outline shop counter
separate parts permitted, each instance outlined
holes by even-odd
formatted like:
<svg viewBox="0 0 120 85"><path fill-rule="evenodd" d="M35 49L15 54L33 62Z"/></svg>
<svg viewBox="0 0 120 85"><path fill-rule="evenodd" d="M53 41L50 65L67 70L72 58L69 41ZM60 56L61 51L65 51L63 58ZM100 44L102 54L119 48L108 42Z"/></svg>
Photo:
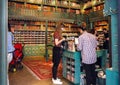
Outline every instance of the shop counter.
<svg viewBox="0 0 120 85"><path fill-rule="evenodd" d="M81 53L79 51L73 52L65 50L63 53L63 59L62 57L63 67L64 67L63 70L63 77L70 81L71 82L76 85L79 85L80 83L80 76L82 72L81 71ZM102 68L103 67L105 67L105 63L107 54L107 51L105 50L98 50L96 51L97 53L97 57L101 58L102 63L101 61Z"/></svg>
<svg viewBox="0 0 120 85"><path fill-rule="evenodd" d="M75 84L79 84L80 82L80 56L81 58L80 52L74 52L68 51L64 51L63 54L63 59L62 57L63 61L63 68L64 66L63 71L63 77Z"/></svg>

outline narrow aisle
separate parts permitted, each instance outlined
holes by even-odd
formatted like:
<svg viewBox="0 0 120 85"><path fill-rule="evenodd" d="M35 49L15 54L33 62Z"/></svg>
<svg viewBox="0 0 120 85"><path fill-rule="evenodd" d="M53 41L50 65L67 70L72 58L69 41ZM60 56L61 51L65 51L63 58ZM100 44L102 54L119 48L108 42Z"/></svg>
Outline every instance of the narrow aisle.
<svg viewBox="0 0 120 85"><path fill-rule="evenodd" d="M17 71L13 73L9 72L9 75L10 85L54 85L51 80L51 78L47 79L39 80L29 72L27 68L24 66L22 70ZM63 78L60 79L63 81L63 85L73 85L65 79ZM24 60L26 60L25 58Z"/></svg>

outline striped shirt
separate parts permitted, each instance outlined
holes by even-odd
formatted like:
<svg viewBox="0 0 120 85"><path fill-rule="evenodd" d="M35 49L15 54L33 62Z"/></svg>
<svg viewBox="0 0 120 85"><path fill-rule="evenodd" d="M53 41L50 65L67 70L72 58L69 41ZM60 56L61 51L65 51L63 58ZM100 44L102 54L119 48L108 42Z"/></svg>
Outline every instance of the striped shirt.
<svg viewBox="0 0 120 85"><path fill-rule="evenodd" d="M83 34L79 36L78 41L78 46L77 47L80 52L81 50L82 62L83 63L88 64L92 64L96 62L97 60L97 56L96 52L97 42L96 37L94 35L87 32L84 32Z"/></svg>

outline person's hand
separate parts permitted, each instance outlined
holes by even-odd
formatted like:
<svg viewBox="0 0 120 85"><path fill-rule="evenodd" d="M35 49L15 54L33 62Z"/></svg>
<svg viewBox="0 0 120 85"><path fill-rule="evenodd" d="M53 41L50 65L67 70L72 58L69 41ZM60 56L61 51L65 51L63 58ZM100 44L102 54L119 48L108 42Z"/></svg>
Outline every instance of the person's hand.
<svg viewBox="0 0 120 85"><path fill-rule="evenodd" d="M109 38L106 38L106 40L109 40Z"/></svg>
<svg viewBox="0 0 120 85"><path fill-rule="evenodd" d="M63 41L67 40L63 37L62 40Z"/></svg>

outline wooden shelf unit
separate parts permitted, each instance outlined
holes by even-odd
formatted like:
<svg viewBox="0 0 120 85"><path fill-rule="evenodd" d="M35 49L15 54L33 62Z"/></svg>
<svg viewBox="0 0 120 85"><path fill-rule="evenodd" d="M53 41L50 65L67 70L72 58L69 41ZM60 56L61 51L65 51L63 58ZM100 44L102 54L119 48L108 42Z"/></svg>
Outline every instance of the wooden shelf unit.
<svg viewBox="0 0 120 85"><path fill-rule="evenodd" d="M10 0L8 3L8 14L9 22L13 28L15 28L14 38L15 37L14 43L23 43L29 46L30 47L34 46L34 48L37 48L37 45L44 45L41 47L45 49L44 50L46 53L47 44L49 44L53 43L52 41L52 37L53 31L54 31L56 27L56 23L60 20L64 20L63 21L65 25L65 29L63 34L66 35L73 36L77 36L77 32L76 28L71 28L71 25L76 17L76 13L74 12L72 12L72 18L70 18L70 10L74 10L80 11L79 7L75 7L68 5L64 5L61 1L57 1L56 3L60 2L62 4L54 4L52 1L52 4L47 2L51 0L41 0L45 2L38 2L38 0L34 0L34 2L33 2L29 0ZM32 55L33 55L32 51L34 51L34 53L38 52L39 54L39 50L35 50L27 49L26 45L25 47L25 55L28 56ZM27 52L30 52L29 55L27 55ZM49 22L47 23L46 24L46 19ZM69 2L70 4L70 1Z"/></svg>
<svg viewBox="0 0 120 85"><path fill-rule="evenodd" d="M58 1L44 0L42 2L42 0L38 2L37 0L33 1L27 0L11 0L11 3L10 1L9 6L22 7L23 8L34 9L44 11L59 12L65 12L69 13L73 11L69 11L74 9L74 11L77 11L75 10L80 11L80 5L76 3L69 0L70 1Z"/></svg>
<svg viewBox="0 0 120 85"><path fill-rule="evenodd" d="M104 8L104 2L101 2L97 1L93 6L91 1L91 3L90 2L86 3L88 4L92 4L87 6L86 4L85 10L84 8L85 11L84 14L89 14L91 12L100 11L98 10L103 10Z"/></svg>
<svg viewBox="0 0 120 85"><path fill-rule="evenodd" d="M104 27L105 28L108 30L109 30L109 25L108 20L100 20L102 21L98 21L94 22L94 29L96 29L98 31L102 31Z"/></svg>

